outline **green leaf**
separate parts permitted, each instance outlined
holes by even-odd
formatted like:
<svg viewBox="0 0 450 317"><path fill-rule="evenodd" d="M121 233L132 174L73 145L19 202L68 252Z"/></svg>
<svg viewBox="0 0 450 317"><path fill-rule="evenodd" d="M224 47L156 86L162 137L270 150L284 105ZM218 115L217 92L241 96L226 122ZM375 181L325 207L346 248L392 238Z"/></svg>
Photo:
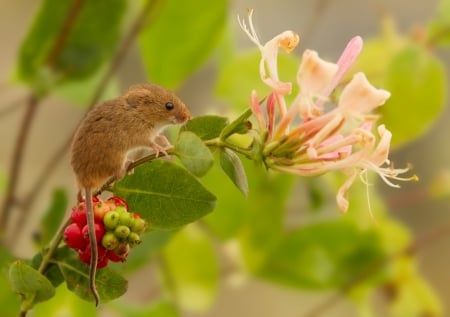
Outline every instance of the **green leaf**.
<svg viewBox="0 0 450 317"><path fill-rule="evenodd" d="M143 305L134 305L128 301L120 301L111 305L114 307L114 311L119 312L120 316L135 317L179 317L180 315L177 308L173 303L166 300L160 300L151 304Z"/></svg>
<svg viewBox="0 0 450 317"><path fill-rule="evenodd" d="M381 109L383 115L382 120L393 134L392 145L404 144L413 140L428 131L441 113L445 104L447 83L444 65L433 55L424 48L412 44L404 48L392 59L387 73L386 86L385 88L391 92L392 96Z"/></svg>
<svg viewBox="0 0 450 317"><path fill-rule="evenodd" d="M220 151L220 164L223 170L240 191L246 196L248 195L248 183L246 174L244 168L240 159L237 154L230 150L226 148Z"/></svg>
<svg viewBox="0 0 450 317"><path fill-rule="evenodd" d="M185 125L183 125L180 131L190 131L194 133L201 139L205 141L213 139L219 137L222 131L228 123L228 118L219 116L211 115L204 115L206 116L201 116L193 118L193 119L188 121Z"/></svg>
<svg viewBox="0 0 450 317"><path fill-rule="evenodd" d="M60 248L55 255L56 262L66 282L68 289L82 299L89 301L93 301L94 300L89 287L89 266L80 261L77 254L72 250L65 246ZM119 274L107 267L97 271L96 278L96 284L101 302L108 302L121 296L126 292L128 282Z"/></svg>
<svg viewBox="0 0 450 317"><path fill-rule="evenodd" d="M97 310L95 306L91 303L84 300L76 296L70 291L65 287L58 287L56 291L56 296L50 301L45 302L38 305L33 309L32 317L46 317L69 316L73 316L94 317L98 316Z"/></svg>
<svg viewBox="0 0 450 317"><path fill-rule="evenodd" d="M0 304L2 316L19 316L20 298L13 292L9 286L10 285L8 272L9 270L9 265L14 259L13 255L3 246L0 246L0 285L3 285L0 288Z"/></svg>
<svg viewBox="0 0 450 317"><path fill-rule="evenodd" d="M212 154L209 149L197 135L191 132L187 131L185 132L181 132L178 137L174 146L175 148L175 153L186 168L193 174L198 177L204 176L212 166L214 163L214 159Z"/></svg>
<svg viewBox="0 0 450 317"><path fill-rule="evenodd" d="M337 288L345 286L349 282L365 273L370 267L384 258L382 246L374 231L360 231L355 223L340 221L310 224L286 235L273 250L259 274L269 280L294 287L313 289Z"/></svg>
<svg viewBox="0 0 450 317"><path fill-rule="evenodd" d="M206 0L191 0L188 5L181 3L177 0L167 0L158 15L140 35L140 48L148 76L152 82L156 82L170 88L175 88L189 75L201 65L219 42L222 35L227 15L227 0L210 1Z"/></svg>
<svg viewBox="0 0 450 317"><path fill-rule="evenodd" d="M63 44L63 49L51 66L58 79L83 79L93 74L114 51L119 38L121 22L126 8L127 0L99 0L84 2L74 23ZM39 85L45 73L44 67L48 62L48 57L55 44L56 39L67 18L69 11L73 5L72 1L44 0L30 30L20 48L17 72L19 78L29 83Z"/></svg>
<svg viewBox="0 0 450 317"><path fill-rule="evenodd" d="M102 80L106 71L106 67L103 67L97 71L86 79L78 81L68 81L54 88L52 92L56 97L69 102L71 104L79 107L86 108L90 106L92 99ZM117 77L112 77L106 86L101 96L101 100L113 99L120 95L121 91Z"/></svg>
<svg viewBox="0 0 450 317"><path fill-rule="evenodd" d="M56 264L52 263L50 263L43 274L52 284L55 288L59 286L60 284L64 282L64 278L59 268ZM33 268L37 269L39 268L43 258L41 251L33 257L31 261L31 265Z"/></svg>
<svg viewBox="0 0 450 317"><path fill-rule="evenodd" d="M430 23L428 27L428 40L431 44L436 45L442 45L448 47L450 44L450 32L448 32L450 25L450 0L440 0L436 12L436 16Z"/></svg>
<svg viewBox="0 0 450 317"><path fill-rule="evenodd" d="M277 244L280 239L283 235L283 231L288 200L290 196L294 178L292 175L282 174L270 174L261 167L249 166L252 162L249 162L246 169L251 190L247 198L242 206L237 207L240 212L244 212L245 222L240 229L239 240L242 253L247 269L253 272L258 272L265 263L268 256L270 256L270 252Z"/></svg>
<svg viewBox="0 0 450 317"><path fill-rule="evenodd" d="M168 286L173 291L178 303L186 310L195 311L204 311L208 309L214 300L217 290L219 273L217 260L212 242L204 232L194 225L190 225L178 232L165 248L163 253L165 269L171 278Z"/></svg>
<svg viewBox="0 0 450 317"><path fill-rule="evenodd" d="M9 278L13 291L21 296L22 300L21 310L30 310L35 304L51 299L55 294L55 289L47 278L41 274L36 270L22 261L18 260L11 264L9 271Z"/></svg>
<svg viewBox="0 0 450 317"><path fill-rule="evenodd" d="M54 235L57 231L65 215L68 203L68 199L66 191L62 188L58 188L53 191L51 203L44 215L41 222L40 229L40 245L45 246L50 242Z"/></svg>
<svg viewBox="0 0 450 317"><path fill-rule="evenodd" d="M206 216L204 219L210 230L219 238L224 240L232 238L236 235L243 224L246 214L244 209L245 197L239 194L237 188L232 182L224 180L224 175L222 170L217 163L211 170L202 180L205 184L217 197L217 205L214 211ZM220 183L220 187L216 185Z"/></svg>
<svg viewBox="0 0 450 317"><path fill-rule="evenodd" d="M177 228L199 219L213 210L216 203L216 197L207 190L204 187L194 176L184 169L172 163L162 160L156 160L148 164L144 164L136 168L134 174L126 177L114 185L114 194L126 199L131 209L139 214L148 221L151 228L156 229L172 229Z"/></svg>

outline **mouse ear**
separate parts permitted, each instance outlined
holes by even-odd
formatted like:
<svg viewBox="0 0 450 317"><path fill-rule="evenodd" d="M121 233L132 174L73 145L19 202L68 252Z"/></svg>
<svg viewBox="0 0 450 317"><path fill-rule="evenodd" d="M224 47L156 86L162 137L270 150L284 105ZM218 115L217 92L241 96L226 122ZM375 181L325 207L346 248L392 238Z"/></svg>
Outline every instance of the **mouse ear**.
<svg viewBox="0 0 450 317"><path fill-rule="evenodd" d="M127 94L125 98L127 105L131 108L135 108L144 101L144 99L145 93L141 90L137 90L131 91Z"/></svg>

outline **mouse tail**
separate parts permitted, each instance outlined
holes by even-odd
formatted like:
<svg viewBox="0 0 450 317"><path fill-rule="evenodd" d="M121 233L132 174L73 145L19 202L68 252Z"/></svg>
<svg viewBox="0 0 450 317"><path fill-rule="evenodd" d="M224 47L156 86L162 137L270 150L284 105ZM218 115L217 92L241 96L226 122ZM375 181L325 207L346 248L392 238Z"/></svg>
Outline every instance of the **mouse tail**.
<svg viewBox="0 0 450 317"><path fill-rule="evenodd" d="M89 273L89 286L95 301L96 306L98 306L100 299L95 283L97 267L98 259L98 252L97 241L95 231L95 222L94 218L92 190L89 188L85 188L86 214L88 229L89 238L91 250L91 255Z"/></svg>

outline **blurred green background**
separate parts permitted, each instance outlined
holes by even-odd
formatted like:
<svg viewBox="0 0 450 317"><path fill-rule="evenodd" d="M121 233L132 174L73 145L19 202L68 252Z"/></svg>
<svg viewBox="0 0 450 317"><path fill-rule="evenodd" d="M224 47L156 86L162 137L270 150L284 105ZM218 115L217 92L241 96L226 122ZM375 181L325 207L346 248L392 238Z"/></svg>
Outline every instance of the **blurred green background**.
<svg viewBox="0 0 450 317"><path fill-rule="evenodd" d="M147 72L162 74L159 80L175 89L196 116L209 113L228 115L237 113L236 109L230 112L233 98L239 100L238 96L223 97L230 91L216 87L233 45L239 51L254 47L236 23L236 16L246 17L247 8L255 9L255 25L262 43L288 28L300 34L300 43L294 54L298 57L305 48L317 50L322 57L331 61L336 60L348 40L356 34L368 40L379 35L387 16L394 21L399 33L419 41L429 21L449 12L438 12L438 1L400 0L383 1L339 0L317 1L307 0L251 1L229 1L225 15L227 25L209 56L196 67L194 72L187 74L186 80L171 82L173 78L164 67L164 59L149 66L142 58L140 49L149 54L148 59L165 57L155 52L151 44L134 43L110 84L106 95L113 96L135 82L148 82ZM390 215L411 229L413 236L419 237L440 228L450 221L449 195L425 195L438 176L444 176L450 169L449 124L450 112L447 104L430 127L417 127L424 132L413 140L396 148L390 157L399 167L411 162L421 182L402 184L402 189L392 189L380 183L378 187L386 200ZM189 309L189 302L184 304L183 316L193 317L252 316L268 317L273 316L300 317L333 296L337 290L313 292L285 287L235 271L219 281L217 294L208 310L202 312ZM1 143L0 148L0 186L4 184L23 109L20 105L29 91L27 87L9 84L16 64L18 51L39 6L39 1L15 0L1 0L0 9L0 111L5 111L0 118ZM91 91L86 92L86 87L73 89L69 86L56 94L52 94L42 102L31 132L29 144L26 148L19 193L26 193L55 149L65 140L81 119ZM418 270L435 291L444 307L443 317L450 312L450 275L447 270L450 259L450 234L446 234L420 248L416 258ZM75 201L75 186L69 163L69 158L65 157L45 185L26 222L20 236L15 236L10 245L17 257L30 257L37 251L30 239L37 223L49 204L50 194L55 187L63 187L69 191L70 204ZM154 263L130 275L127 295L110 309L101 312L101 316L118 316L122 306L132 303L149 303L154 298L158 275L154 273ZM297 210L303 207L301 199L302 189L294 186L292 197L287 203L287 209L292 211L286 219L294 225L309 218ZM364 313L347 299L341 299L321 316L360 316ZM391 103L390 122L414 130L416 115L404 108L394 109ZM80 316L86 312L93 313L91 305L74 302L56 316ZM233 257L233 252L237 252L235 241L221 242L219 259ZM448 77L450 54L448 48L431 50L442 61ZM372 302L379 316L386 314L383 293L373 296ZM136 2L130 1L130 9L124 17L124 31L137 11ZM163 50L168 56L177 55L179 40L173 39ZM369 57L374 65L383 65L385 55L381 53ZM177 23L177 19L197 20L195 14L173 18L172 23ZM422 96L424 109L430 106L433 96ZM337 208L330 203L327 207L328 212L338 214ZM196 226L186 231L195 234ZM159 316L177 316L167 312ZM197 48L203 44L192 41ZM9 110L12 105L17 105L15 110ZM35 314L46 315L44 310ZM237 72L233 76L245 77ZM189 6L180 1L179 6ZM199 25L199 32L206 31ZM64 295L58 294L64 303ZM212 8L202 7L206 12ZM130 312L121 315L131 316ZM79 309L70 308L72 304ZM271 186L278 186L275 181Z"/></svg>

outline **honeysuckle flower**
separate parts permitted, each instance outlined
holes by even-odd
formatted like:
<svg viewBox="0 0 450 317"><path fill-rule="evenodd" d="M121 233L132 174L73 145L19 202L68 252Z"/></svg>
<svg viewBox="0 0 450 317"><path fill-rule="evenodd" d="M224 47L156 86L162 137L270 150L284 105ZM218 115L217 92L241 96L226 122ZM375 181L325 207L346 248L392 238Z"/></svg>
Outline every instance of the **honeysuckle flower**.
<svg viewBox="0 0 450 317"><path fill-rule="evenodd" d="M417 176L405 177L398 176L409 171L409 167L397 169L391 166L388 157L392 133L383 125L376 126L377 116L372 111L382 105L391 96L388 91L374 87L367 79L364 73L356 73L348 84L344 86L337 100L331 100L338 94L334 94L338 87L343 86L342 79L351 68L363 48L363 39L357 35L351 39L336 63L325 61L314 50L306 50L303 54L296 78L300 90L292 103L288 106L284 97L292 93L292 82L279 79L277 67L278 50L282 48L289 53L298 45L299 36L291 31L282 32L262 46L252 23L252 11L249 11L248 26L244 20L239 21L242 28L261 51L260 73L262 81L272 90L265 100L265 112L255 90L251 92L250 107L257 121L256 129L262 135L262 159L267 167L282 172L303 176L316 176L332 171L342 171L347 177L335 197L340 210L344 212L348 209L349 203L346 197L347 192L358 176L367 184L365 176L368 171L375 171L389 186L400 187L391 180L416 180ZM326 103L333 103L334 107L324 107Z"/></svg>

